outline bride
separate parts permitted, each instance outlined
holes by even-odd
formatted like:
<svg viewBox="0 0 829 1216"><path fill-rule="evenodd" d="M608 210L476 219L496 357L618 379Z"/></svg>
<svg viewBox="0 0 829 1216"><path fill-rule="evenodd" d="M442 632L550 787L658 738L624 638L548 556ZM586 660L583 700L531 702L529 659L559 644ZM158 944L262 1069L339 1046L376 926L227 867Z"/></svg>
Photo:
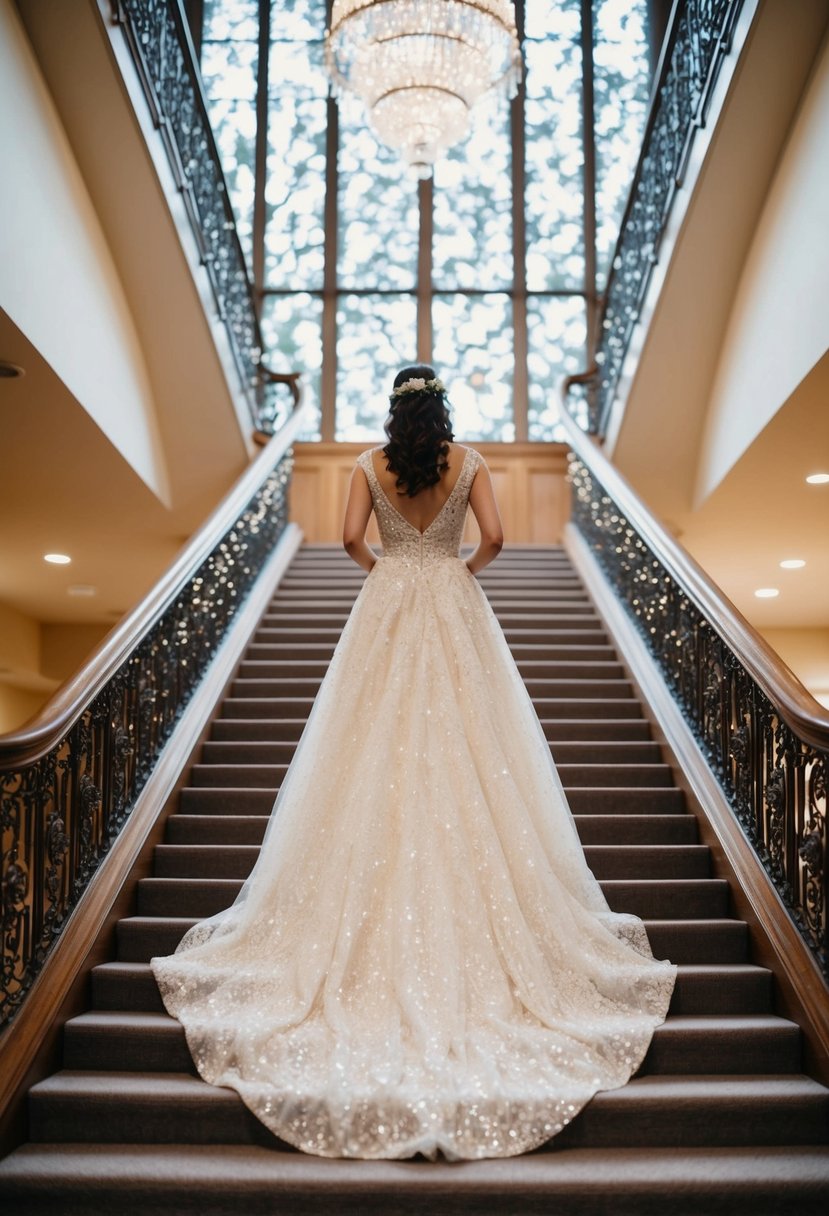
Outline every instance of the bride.
<svg viewBox="0 0 829 1216"><path fill-rule="evenodd" d="M362 454L353 473L344 526L344 547L368 575L342 635L274 807L258 862L232 907L188 931L174 956L151 960L165 1006L183 1025L198 1072L209 1083L231 1087L274 1134L304 1151L332 1157L391 1158L442 1153L448 1159L510 1156L534 1148L559 1132L598 1090L622 1086L639 1066L670 1001L676 968L653 958L641 920L612 912L587 865L550 751L509 648L475 576L501 549L501 527L488 469L477 452L453 442L444 388L429 366L405 367L395 378L385 447ZM458 555L468 504L480 525L481 543L466 562ZM364 540L371 509L376 513L383 547L379 558Z"/></svg>

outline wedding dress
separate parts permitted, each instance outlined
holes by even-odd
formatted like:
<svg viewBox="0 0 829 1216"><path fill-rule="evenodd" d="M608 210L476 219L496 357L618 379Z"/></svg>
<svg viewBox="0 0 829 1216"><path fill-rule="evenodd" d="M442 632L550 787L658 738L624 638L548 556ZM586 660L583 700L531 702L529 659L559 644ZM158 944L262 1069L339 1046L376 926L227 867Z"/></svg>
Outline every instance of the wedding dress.
<svg viewBox="0 0 829 1216"><path fill-rule="evenodd" d="M548 745L510 651L481 587L459 555L468 498L481 456L461 446L462 470L440 513L422 533L404 519L380 487L368 452L358 462L368 478L383 548L356 601L279 794L257 865L232 908L190 929L173 956L151 960L165 1006L182 1023L199 1073L210 1083L232 1087L276 1136L310 1153L339 1157L392 1158L441 1152L449 1159L509 1156L534 1148L560 1131L598 1090L622 1086L638 1067L668 1006L676 974L672 964L654 960L640 919L612 912L586 863Z"/></svg>

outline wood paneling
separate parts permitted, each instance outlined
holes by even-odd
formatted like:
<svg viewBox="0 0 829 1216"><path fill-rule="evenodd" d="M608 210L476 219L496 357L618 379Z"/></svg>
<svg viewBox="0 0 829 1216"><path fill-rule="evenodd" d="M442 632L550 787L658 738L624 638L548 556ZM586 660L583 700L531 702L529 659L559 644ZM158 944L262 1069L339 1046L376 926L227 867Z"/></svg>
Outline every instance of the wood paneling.
<svg viewBox="0 0 829 1216"><path fill-rule="evenodd" d="M569 517L569 488L566 478L566 446L558 444L506 444L476 443L471 445L484 456L491 473L503 521L506 543L535 544L561 543L563 528ZM291 493L291 520L299 524L309 542L335 543L341 540L343 513L351 476L357 456L369 445L358 443L321 443L297 443L294 448L295 463ZM476 543L479 531L470 511L465 536L467 543ZM376 523L372 515L367 534L368 543L378 543Z"/></svg>

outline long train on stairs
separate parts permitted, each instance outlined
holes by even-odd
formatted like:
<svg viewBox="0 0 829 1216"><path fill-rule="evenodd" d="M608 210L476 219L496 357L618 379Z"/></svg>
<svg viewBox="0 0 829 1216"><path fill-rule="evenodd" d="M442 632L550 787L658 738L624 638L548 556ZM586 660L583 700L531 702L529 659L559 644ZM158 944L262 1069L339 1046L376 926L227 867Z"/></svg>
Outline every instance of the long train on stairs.
<svg viewBox="0 0 829 1216"><path fill-rule="evenodd" d="M555 757L588 859L612 907L644 918L654 952L680 965L673 1003L639 1073L625 1088L600 1094L548 1148L513 1160L463 1163L333 1161L303 1155L276 1141L231 1091L209 1086L195 1074L180 1025L164 1012L149 966L150 957L172 951L189 925L229 904L253 864L271 806L363 575L338 548L305 545L293 560L253 638L156 850L153 874L138 883L137 908L118 924L116 957L91 971L91 1008L65 1026L62 1069L33 1087L29 1095L29 1141L0 1164L0 1192L10 1211L57 1214L219 1213L368 1212L498 1212L641 1215L669 1207L672 1213L823 1213L829 1205L829 1091L801 1072L801 1029L774 1012L773 974L750 960L748 926L731 915L728 882L712 873L711 857L596 611L562 549L513 548L480 576L523 675Z"/></svg>

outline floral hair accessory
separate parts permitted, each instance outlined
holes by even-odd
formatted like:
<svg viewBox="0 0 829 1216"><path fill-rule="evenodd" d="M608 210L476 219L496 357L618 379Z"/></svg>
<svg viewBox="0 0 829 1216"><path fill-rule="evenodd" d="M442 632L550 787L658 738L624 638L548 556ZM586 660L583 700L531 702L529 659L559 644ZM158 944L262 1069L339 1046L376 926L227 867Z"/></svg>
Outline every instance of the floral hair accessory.
<svg viewBox="0 0 829 1216"><path fill-rule="evenodd" d="M393 390L390 400L392 400L410 392L421 391L428 391L437 393L441 393L445 391L444 386L441 380L437 378L426 380L422 378L413 378L404 382Z"/></svg>

